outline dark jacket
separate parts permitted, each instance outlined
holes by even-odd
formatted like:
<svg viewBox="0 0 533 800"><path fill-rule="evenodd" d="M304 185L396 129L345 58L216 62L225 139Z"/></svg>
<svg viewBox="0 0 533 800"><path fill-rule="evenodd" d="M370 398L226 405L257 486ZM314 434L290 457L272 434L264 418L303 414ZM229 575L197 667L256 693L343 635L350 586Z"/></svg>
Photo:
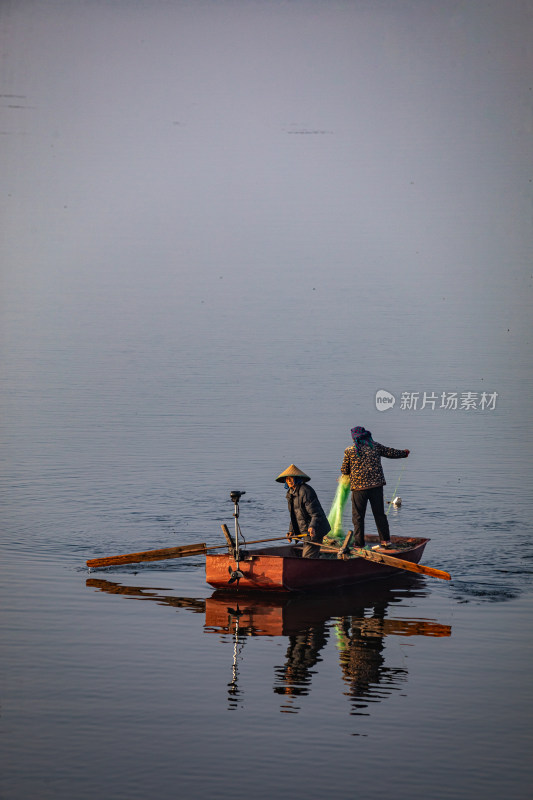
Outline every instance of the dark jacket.
<svg viewBox="0 0 533 800"><path fill-rule="evenodd" d="M295 492L288 491L286 497L287 497L290 519L290 525L289 529L290 533L303 534L307 534L308 528L313 527L315 531L314 539L318 541L322 540L323 536L331 530L326 514L324 512L314 489L305 482L296 487Z"/></svg>
<svg viewBox="0 0 533 800"><path fill-rule="evenodd" d="M406 451L386 447L375 441L373 449L367 444L361 445L361 451L358 455L355 445L345 450L344 457L341 467L341 474L350 476L351 490L361 490L383 486L386 484L381 462L381 456L393 459L408 457Z"/></svg>

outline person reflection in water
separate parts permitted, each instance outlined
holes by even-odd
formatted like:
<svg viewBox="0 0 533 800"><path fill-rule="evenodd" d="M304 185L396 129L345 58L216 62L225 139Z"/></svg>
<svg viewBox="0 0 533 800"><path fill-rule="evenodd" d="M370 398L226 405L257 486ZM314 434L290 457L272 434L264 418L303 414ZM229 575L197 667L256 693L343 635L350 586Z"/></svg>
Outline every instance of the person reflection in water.
<svg viewBox="0 0 533 800"><path fill-rule="evenodd" d="M327 641L326 623L321 623L305 629L294 635L289 636L289 644L286 655L285 666L276 668L278 686L274 686L275 693L289 696L308 695L313 673L312 667L320 660L319 654Z"/></svg>
<svg viewBox="0 0 533 800"><path fill-rule="evenodd" d="M276 478L277 482L284 483L287 489L287 498L290 520L289 531L286 537L290 539L298 535L306 536L302 554L302 558L320 558L320 544L325 536L331 529L326 515L313 488L307 483L311 478L292 463L288 468Z"/></svg>
<svg viewBox="0 0 533 800"><path fill-rule="evenodd" d="M349 687L349 694L353 702L353 713L357 714L371 702L376 702L395 689L406 679L407 672L404 668L389 669L384 666L385 611L387 604L375 604L373 617L365 617L365 609L362 608L350 617L341 618L336 628L337 644L339 651L339 659L344 679Z"/></svg>

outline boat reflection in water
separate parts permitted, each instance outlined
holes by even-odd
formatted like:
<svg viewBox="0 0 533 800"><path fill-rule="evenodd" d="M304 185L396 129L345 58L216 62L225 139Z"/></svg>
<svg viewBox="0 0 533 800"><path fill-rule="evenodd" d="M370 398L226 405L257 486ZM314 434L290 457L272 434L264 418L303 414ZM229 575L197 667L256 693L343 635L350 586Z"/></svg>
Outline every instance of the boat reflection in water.
<svg viewBox="0 0 533 800"><path fill-rule="evenodd" d="M407 668L387 666L384 653L386 636L421 636L442 637L451 636L451 626L427 619L412 619L399 616L401 603L411 596L423 597L427 593L424 580L416 576L402 574L377 584L356 589L301 595L234 595L219 590L206 600L159 594L160 590L127 586L100 579L87 579L87 586L106 592L147 600L205 615L204 629L206 633L227 634L233 639L233 659L231 679L228 684L229 709L242 705L243 697L239 684L239 663L245 643L250 636L285 637L288 641L283 665L275 668L273 692L282 697L281 712L298 713L300 699L309 693L316 666L322 659L321 654L330 640L334 641L345 686L345 694L350 697L350 714L368 714L368 704L381 701L403 685L407 679ZM390 617L391 608L398 616Z"/></svg>

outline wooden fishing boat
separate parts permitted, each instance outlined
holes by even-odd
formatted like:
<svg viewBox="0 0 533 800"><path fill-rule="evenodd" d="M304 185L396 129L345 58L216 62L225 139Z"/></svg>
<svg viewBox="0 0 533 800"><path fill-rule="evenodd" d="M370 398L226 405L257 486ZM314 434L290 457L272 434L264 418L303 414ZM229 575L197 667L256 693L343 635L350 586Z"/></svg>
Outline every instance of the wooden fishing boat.
<svg viewBox="0 0 533 800"><path fill-rule="evenodd" d="M429 538L391 537L392 548L373 550L373 543L379 544L377 536L367 536L367 548L349 548L354 533L349 530L340 548L335 541L320 543L320 558L302 558L302 542L273 546L269 542L287 539L282 536L245 542L238 523L240 491L232 491L230 496L235 506L235 535L233 539L225 523L221 526L227 545L209 545L202 543L89 559L86 563L90 570L128 564L202 555L206 556L206 581L216 589L246 592L301 592L355 585L403 571L410 571L450 581L449 573L419 563ZM249 545L270 545L250 550ZM225 549L226 553L213 553ZM302 539L301 534L293 538Z"/></svg>
<svg viewBox="0 0 533 800"><path fill-rule="evenodd" d="M368 557L354 556L347 558L337 558L337 554L324 550L320 558L308 559L301 556L301 545L286 544L241 551L239 563L229 553L221 554L206 553L206 582L215 588L243 592L307 592L319 589L356 585L360 583L385 577L398 572L401 566L393 563L397 558L416 566L419 562L429 539L410 537L391 537L393 547L386 550L386 554L381 559L379 551L367 550ZM378 537L366 536L369 547L378 544ZM240 576L230 582L230 577L238 572Z"/></svg>

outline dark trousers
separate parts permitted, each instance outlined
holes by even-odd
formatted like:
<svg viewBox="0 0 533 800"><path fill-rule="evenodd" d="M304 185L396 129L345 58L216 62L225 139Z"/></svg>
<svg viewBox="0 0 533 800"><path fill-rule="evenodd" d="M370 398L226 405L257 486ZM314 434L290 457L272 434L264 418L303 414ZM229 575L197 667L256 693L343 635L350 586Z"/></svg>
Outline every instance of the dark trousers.
<svg viewBox="0 0 533 800"><path fill-rule="evenodd" d="M354 545L357 547L364 547L365 543L365 515L368 500L370 503L381 543L390 541L390 533L388 521L384 508L383 486L369 489L352 491L352 514L354 537Z"/></svg>
<svg viewBox="0 0 533 800"><path fill-rule="evenodd" d="M302 558L320 558L321 552L321 548L316 544L312 543L310 536L304 540L302 554ZM321 543L323 536L315 540Z"/></svg>

